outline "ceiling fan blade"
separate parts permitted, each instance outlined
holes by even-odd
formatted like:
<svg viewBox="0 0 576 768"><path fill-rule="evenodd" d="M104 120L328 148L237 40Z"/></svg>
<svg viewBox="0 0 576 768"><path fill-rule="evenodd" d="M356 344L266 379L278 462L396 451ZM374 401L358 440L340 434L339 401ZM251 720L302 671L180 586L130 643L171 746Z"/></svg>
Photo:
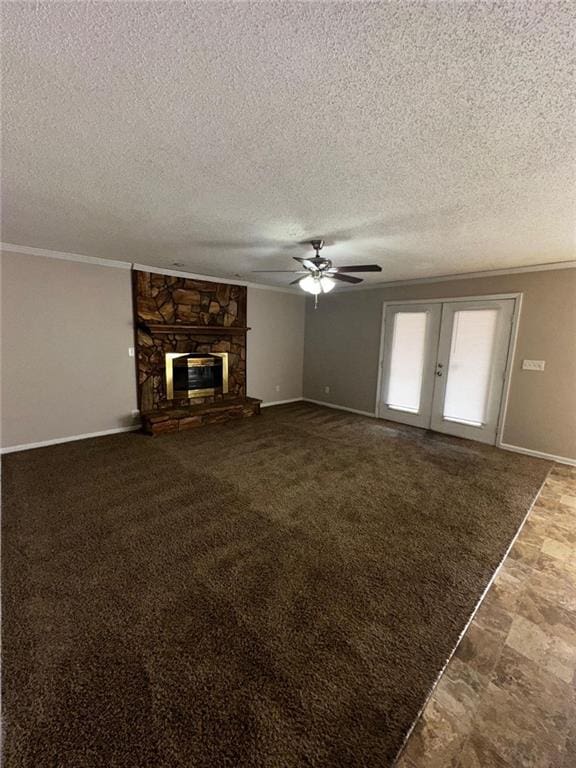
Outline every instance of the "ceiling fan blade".
<svg viewBox="0 0 576 768"><path fill-rule="evenodd" d="M351 266L333 267L327 271L331 273L345 272L381 272L382 268L378 265L359 265L355 266Z"/></svg>
<svg viewBox="0 0 576 768"><path fill-rule="evenodd" d="M279 273L306 274L309 270L251 270L251 273Z"/></svg>
<svg viewBox="0 0 576 768"><path fill-rule="evenodd" d="M300 262L306 269L310 269L315 270L318 268L315 262L315 259L308 259L300 257L291 257ZM319 261L324 261L324 259L320 259Z"/></svg>
<svg viewBox="0 0 576 768"><path fill-rule="evenodd" d="M329 273L330 278L341 281L356 284L364 281L360 278L354 277L350 275L341 274L337 273Z"/></svg>

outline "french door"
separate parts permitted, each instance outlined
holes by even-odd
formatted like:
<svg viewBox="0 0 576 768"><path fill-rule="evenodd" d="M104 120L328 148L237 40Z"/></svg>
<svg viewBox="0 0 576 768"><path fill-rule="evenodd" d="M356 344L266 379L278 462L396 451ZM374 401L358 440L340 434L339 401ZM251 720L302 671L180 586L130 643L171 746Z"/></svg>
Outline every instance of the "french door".
<svg viewBox="0 0 576 768"><path fill-rule="evenodd" d="M499 299L400 304L387 306L385 314L382 387L380 395L379 415L388 419L445 433L493 444L496 440L514 312L514 299Z"/></svg>

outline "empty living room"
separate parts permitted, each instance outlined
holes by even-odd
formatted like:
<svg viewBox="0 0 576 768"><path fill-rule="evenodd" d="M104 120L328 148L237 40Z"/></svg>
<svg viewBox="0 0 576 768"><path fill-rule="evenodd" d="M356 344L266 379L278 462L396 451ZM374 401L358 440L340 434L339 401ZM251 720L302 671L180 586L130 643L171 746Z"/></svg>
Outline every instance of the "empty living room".
<svg viewBox="0 0 576 768"><path fill-rule="evenodd" d="M576 764L576 7L571 0L5 0L0 3L2 158L0 271L1 307L1 709L0 762L4 768L574 768Z"/></svg>

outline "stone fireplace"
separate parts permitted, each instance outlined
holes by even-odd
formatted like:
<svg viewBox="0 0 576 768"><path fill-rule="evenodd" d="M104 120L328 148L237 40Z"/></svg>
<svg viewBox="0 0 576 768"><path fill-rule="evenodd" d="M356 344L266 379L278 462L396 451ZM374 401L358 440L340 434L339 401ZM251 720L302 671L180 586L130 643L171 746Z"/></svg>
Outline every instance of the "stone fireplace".
<svg viewBox="0 0 576 768"><path fill-rule="evenodd" d="M190 426L259 412L259 401L246 397L246 317L247 287L133 270L133 283L138 391L139 405L145 428L152 432L182 430L184 421Z"/></svg>

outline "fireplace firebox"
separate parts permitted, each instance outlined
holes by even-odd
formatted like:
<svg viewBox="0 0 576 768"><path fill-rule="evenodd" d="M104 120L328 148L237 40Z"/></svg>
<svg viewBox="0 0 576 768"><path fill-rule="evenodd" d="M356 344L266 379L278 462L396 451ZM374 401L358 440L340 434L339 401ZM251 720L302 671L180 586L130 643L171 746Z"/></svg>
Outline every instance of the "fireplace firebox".
<svg viewBox="0 0 576 768"><path fill-rule="evenodd" d="M190 398L210 396L216 394L224 394L228 392L228 352L213 352L209 353L165 353L166 390L167 399Z"/></svg>

